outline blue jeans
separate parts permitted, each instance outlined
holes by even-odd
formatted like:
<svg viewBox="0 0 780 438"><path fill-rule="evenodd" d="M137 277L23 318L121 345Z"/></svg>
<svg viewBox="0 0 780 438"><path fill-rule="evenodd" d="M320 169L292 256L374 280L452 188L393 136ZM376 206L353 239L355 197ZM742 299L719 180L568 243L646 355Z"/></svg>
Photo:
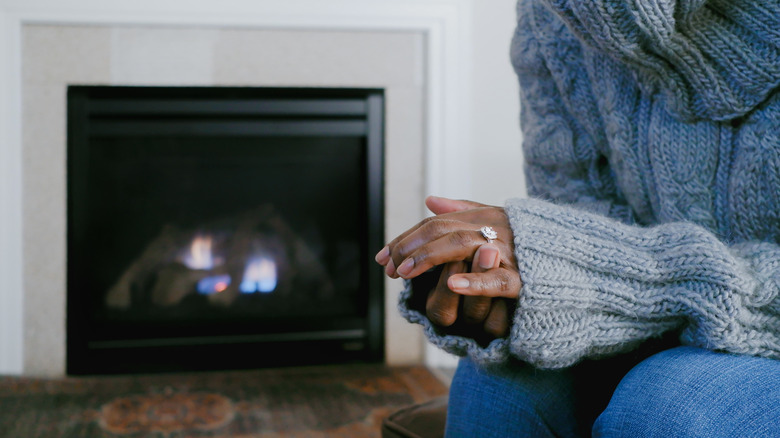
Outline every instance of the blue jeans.
<svg viewBox="0 0 780 438"><path fill-rule="evenodd" d="M585 436L606 437L780 437L780 361L719 353L691 347L678 347L663 351L632 365L613 382L611 376L629 363L622 359L590 362L564 370L542 371L521 363L515 363L487 368L480 368L467 359L461 360L451 386L446 435L450 437L538 437L557 436L570 437Z"/></svg>

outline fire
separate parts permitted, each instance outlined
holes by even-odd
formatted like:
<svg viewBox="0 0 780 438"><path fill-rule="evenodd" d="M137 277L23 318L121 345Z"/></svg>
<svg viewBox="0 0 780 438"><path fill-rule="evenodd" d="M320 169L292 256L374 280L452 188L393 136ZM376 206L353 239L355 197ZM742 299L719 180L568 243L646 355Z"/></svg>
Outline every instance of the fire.
<svg viewBox="0 0 780 438"><path fill-rule="evenodd" d="M212 252L213 238L211 235L206 235L198 234L192 241L188 252L185 253L182 261L188 268L195 270L206 270L213 269L215 265L214 257Z"/></svg>
<svg viewBox="0 0 780 438"><path fill-rule="evenodd" d="M276 289L278 279L276 262L271 258L266 256L256 256L251 258L245 264L243 279L239 286L240 291L247 294L256 293L270 293ZM188 249L184 251L180 261L191 270L208 271L223 263L223 261L213 255L214 237L208 234L198 234L193 239ZM231 283L231 275L223 274L207 276L198 281L196 288L200 294L210 294L219 293L227 290Z"/></svg>
<svg viewBox="0 0 780 438"><path fill-rule="evenodd" d="M263 256L250 259L246 266L242 282L239 287L242 293L253 293L258 292L265 293L269 293L276 289L277 283L277 266L273 259Z"/></svg>
<svg viewBox="0 0 780 438"><path fill-rule="evenodd" d="M207 295L221 292L227 289L231 282L231 277L226 274L222 275L218 275L205 277L198 281L196 288L199 293Z"/></svg>

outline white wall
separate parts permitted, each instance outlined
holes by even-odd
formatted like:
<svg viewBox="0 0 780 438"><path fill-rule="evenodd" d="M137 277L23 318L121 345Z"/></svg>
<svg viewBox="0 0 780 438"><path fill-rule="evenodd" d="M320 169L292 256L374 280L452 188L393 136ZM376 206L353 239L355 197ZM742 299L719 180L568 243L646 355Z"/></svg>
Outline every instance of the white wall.
<svg viewBox="0 0 780 438"><path fill-rule="evenodd" d="M519 126L519 95L518 84L509 59L509 48L515 25L515 0L496 0L486 1L472 0L473 69L471 73L472 91L472 126L471 137L472 195L474 200L493 205L502 205L506 199L525 195L525 186L522 171L521 138Z"/></svg>

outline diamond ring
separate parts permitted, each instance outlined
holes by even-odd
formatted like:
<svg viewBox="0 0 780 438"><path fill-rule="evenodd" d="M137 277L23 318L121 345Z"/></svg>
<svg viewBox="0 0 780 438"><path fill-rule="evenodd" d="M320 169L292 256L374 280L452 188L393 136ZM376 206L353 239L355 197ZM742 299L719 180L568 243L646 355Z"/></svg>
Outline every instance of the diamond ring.
<svg viewBox="0 0 780 438"><path fill-rule="evenodd" d="M480 230L481 233L488 243L492 243L497 237L497 233L492 227L488 226L483 226Z"/></svg>

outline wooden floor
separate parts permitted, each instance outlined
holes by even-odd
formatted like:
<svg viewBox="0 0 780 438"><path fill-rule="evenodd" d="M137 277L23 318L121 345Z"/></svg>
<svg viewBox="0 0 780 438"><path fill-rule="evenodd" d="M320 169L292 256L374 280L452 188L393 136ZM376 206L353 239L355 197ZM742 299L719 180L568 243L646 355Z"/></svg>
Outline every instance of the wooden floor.
<svg viewBox="0 0 780 438"><path fill-rule="evenodd" d="M399 408L446 394L447 387L436 374L423 367L389 367L381 365L335 365L331 366L183 374L45 379L0 377L0 437L48 438L53 437L161 437L231 437L254 438L289 437L378 437L382 419Z"/></svg>

